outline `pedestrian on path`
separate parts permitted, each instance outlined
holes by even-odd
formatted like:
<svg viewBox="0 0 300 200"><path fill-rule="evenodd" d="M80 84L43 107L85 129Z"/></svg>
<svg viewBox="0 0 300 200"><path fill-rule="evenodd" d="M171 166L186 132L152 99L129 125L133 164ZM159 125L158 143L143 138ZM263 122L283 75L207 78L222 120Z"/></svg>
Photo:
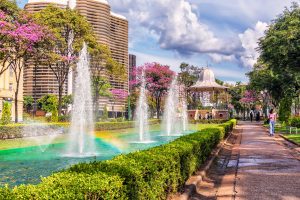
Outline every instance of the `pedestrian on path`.
<svg viewBox="0 0 300 200"><path fill-rule="evenodd" d="M254 113L252 109L250 112L250 117L251 123L253 120Z"/></svg>
<svg viewBox="0 0 300 200"><path fill-rule="evenodd" d="M270 111L269 118L270 132L270 136L274 136L275 130L276 116L276 114L272 108Z"/></svg>

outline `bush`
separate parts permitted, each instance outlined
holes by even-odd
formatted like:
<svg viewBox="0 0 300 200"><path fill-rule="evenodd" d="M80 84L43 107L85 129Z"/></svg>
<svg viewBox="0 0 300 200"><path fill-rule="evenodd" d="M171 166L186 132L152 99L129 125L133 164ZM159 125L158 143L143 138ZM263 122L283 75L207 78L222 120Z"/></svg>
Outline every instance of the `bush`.
<svg viewBox="0 0 300 200"><path fill-rule="evenodd" d="M294 117L290 119L290 125L294 127L300 128L300 117Z"/></svg>
<svg viewBox="0 0 300 200"><path fill-rule="evenodd" d="M101 172L104 172L111 175L117 175L125 179L124 183L128 189L127 194L129 199L166 199L167 194L175 192L182 187L190 175L194 173L207 158L210 154L212 150L220 141L223 137L231 131L237 120L231 120L231 121L216 127L217 128L208 128L190 135L179 138L168 144L142 151L118 156L111 160L102 162L85 163L72 166L68 171L72 172L93 174Z"/></svg>
<svg viewBox="0 0 300 200"><path fill-rule="evenodd" d="M10 123L12 119L11 116L11 104L7 102L4 102L2 112L1 123L2 125L6 125Z"/></svg>
<svg viewBox="0 0 300 200"><path fill-rule="evenodd" d="M58 121L61 122L70 122L71 116L69 115L60 115L62 116L58 116Z"/></svg>
<svg viewBox="0 0 300 200"><path fill-rule="evenodd" d="M41 183L35 186L33 185L22 185L11 190L10 191L7 187L0 189L0 199L61 199L59 200L73 199L126 199L126 188L123 183L123 179L118 176L112 176L102 173L92 174L78 173L60 172L46 178L43 178Z"/></svg>
<svg viewBox="0 0 300 200"><path fill-rule="evenodd" d="M131 128L135 127L135 121L129 121L117 122L115 118L115 122L97 122L95 125L95 130L98 131L109 130L113 130L122 129ZM156 119L152 120L149 120L149 125L158 124L160 121Z"/></svg>
<svg viewBox="0 0 300 200"><path fill-rule="evenodd" d="M191 120L188 122L195 124L199 123L200 124L221 124L226 122L227 121L229 120L215 119L205 120L207 119L202 119L200 120Z"/></svg>
<svg viewBox="0 0 300 200"><path fill-rule="evenodd" d="M182 187L189 176L193 174L208 157L213 149L220 141L227 134L231 131L237 120L232 120L221 125L216 125L216 128L208 128L186 136L179 138L168 144L156 147L146 150L118 156L111 160L77 164L64 171L43 179L41 183L35 186L29 185L23 185L10 190L7 187L0 189L0 195L1 199L137 199L166 199L168 194L176 192Z"/></svg>

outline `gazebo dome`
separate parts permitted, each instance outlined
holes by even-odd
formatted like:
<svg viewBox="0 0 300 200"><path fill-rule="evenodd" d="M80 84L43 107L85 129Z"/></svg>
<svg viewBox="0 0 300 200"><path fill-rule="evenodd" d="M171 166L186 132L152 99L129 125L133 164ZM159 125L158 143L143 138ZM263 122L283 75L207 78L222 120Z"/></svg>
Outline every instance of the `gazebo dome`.
<svg viewBox="0 0 300 200"><path fill-rule="evenodd" d="M202 70L199 76L199 79L198 80L202 82L206 82L204 81L211 82L215 82L215 78L214 73L211 69L207 68L206 68Z"/></svg>
<svg viewBox="0 0 300 200"><path fill-rule="evenodd" d="M199 76L199 78L195 84L190 87L190 90L203 91L220 90L224 90L228 88L226 87L221 85L217 83L216 84L214 72L210 69L208 68L204 68L201 72Z"/></svg>

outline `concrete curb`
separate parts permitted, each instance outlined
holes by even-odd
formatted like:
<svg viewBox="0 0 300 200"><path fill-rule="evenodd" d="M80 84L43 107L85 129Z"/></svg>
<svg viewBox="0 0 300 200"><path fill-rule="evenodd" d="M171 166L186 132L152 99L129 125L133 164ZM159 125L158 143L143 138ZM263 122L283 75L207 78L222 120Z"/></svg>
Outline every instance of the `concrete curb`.
<svg viewBox="0 0 300 200"><path fill-rule="evenodd" d="M300 147L300 143L299 145L298 143L291 140L286 137L282 134L279 134L280 137L293 144L299 147Z"/></svg>
<svg viewBox="0 0 300 200"><path fill-rule="evenodd" d="M175 199L182 200L188 200L192 195L192 194L196 193L197 189L197 185L201 184L202 181L205 176L206 176L207 172L210 168L213 163L213 162L219 154L220 151L223 147L225 143L227 143L228 140L232 134L232 132L230 132L230 133L225 140L221 142L221 143L212 154L212 156L206 163L204 167L201 171L198 171L197 175L193 176L190 177L185 184L184 190L184 194L183 192L178 198Z"/></svg>

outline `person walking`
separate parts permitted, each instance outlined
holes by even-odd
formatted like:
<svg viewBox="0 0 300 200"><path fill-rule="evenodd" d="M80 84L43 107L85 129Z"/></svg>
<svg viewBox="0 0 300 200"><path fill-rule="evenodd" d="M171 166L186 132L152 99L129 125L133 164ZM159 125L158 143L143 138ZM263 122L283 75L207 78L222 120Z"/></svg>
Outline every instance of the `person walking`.
<svg viewBox="0 0 300 200"><path fill-rule="evenodd" d="M251 108L250 115L250 120L252 123L253 119L254 113L252 109Z"/></svg>
<svg viewBox="0 0 300 200"><path fill-rule="evenodd" d="M272 108L270 111L269 118L270 132L270 136L274 136L275 132L276 115L276 114Z"/></svg>

